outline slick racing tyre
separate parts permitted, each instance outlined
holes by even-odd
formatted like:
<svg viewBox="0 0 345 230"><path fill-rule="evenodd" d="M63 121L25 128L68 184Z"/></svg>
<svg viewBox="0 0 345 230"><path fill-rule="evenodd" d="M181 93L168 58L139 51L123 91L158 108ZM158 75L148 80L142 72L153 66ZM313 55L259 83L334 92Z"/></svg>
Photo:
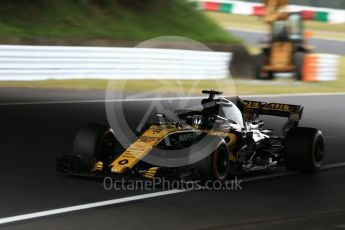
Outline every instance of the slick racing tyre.
<svg viewBox="0 0 345 230"><path fill-rule="evenodd" d="M199 175L202 182L204 183L208 181L219 181L224 182L226 179L229 173L230 168L229 153L226 145L224 141L222 141L213 153L208 156L196 164Z"/></svg>
<svg viewBox="0 0 345 230"><path fill-rule="evenodd" d="M313 128L302 128L298 127L288 131L286 136L284 158L286 168L290 171L296 171L310 173L317 171L321 167L322 163L325 153L325 148L324 139L321 131Z"/></svg>
<svg viewBox="0 0 345 230"><path fill-rule="evenodd" d="M119 148L119 143L118 143L112 130L108 127L103 125L95 124L88 124L80 129L75 138L73 148L73 154L81 157L84 161L86 163L90 164L89 167L93 167L91 162L102 161L105 165L111 163L110 161L114 158L115 148Z"/></svg>

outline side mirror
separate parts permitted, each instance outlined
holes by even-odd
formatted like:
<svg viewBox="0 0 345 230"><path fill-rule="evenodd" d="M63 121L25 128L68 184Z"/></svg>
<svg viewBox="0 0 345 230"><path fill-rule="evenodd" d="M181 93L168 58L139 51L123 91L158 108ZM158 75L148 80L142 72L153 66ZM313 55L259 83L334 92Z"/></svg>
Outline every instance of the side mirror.
<svg viewBox="0 0 345 230"><path fill-rule="evenodd" d="M158 113L155 115L159 118L165 118L165 115L160 113Z"/></svg>

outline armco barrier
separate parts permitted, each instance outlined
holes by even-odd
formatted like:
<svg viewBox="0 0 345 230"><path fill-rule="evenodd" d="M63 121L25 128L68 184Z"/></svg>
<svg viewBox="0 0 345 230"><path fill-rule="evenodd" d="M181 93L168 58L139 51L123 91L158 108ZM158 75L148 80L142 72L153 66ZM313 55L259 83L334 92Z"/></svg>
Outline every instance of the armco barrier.
<svg viewBox="0 0 345 230"><path fill-rule="evenodd" d="M229 73L229 68L232 54L223 52L199 51L166 49L132 48L81 47L35 46L22 46L0 45L0 81L23 80L69 79L175 79L219 79L228 77Z"/></svg>
<svg viewBox="0 0 345 230"><path fill-rule="evenodd" d="M335 55L325 54L307 54L309 55L305 55L304 61L303 76L303 81L309 82L328 81L332 81L337 80L338 74L339 60L339 56Z"/></svg>

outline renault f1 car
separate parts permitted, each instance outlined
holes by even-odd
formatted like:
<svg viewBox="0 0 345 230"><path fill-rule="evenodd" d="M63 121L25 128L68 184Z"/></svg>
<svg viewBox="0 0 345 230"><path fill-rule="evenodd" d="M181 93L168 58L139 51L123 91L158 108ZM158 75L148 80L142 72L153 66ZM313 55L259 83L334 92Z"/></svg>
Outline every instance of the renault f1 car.
<svg viewBox="0 0 345 230"><path fill-rule="evenodd" d="M57 171L74 175L103 177L107 176L133 178L153 178L157 177L174 178L180 178L184 177L224 181L228 176L284 166L290 171L315 172L321 167L325 152L324 139L321 131L314 128L298 127L303 111L303 106L295 105L244 100L237 98L233 100L227 99L221 96L221 92L204 90L203 93L209 96L201 101L202 108L198 110L175 110L176 120L170 118L163 114L157 114L157 119L147 124L146 128L139 134L137 139L126 148L118 141L112 129L104 125L90 124L80 129L74 141L73 154L65 156L57 157ZM273 135L273 130L264 129L264 121L258 119L260 115L277 116L287 118L287 122L282 126L282 135L278 136ZM174 161L169 154L186 154L184 164L168 164ZM151 157L153 159L163 159L162 163L146 160ZM193 149L196 144L200 147ZM164 162L165 157L169 160Z"/></svg>

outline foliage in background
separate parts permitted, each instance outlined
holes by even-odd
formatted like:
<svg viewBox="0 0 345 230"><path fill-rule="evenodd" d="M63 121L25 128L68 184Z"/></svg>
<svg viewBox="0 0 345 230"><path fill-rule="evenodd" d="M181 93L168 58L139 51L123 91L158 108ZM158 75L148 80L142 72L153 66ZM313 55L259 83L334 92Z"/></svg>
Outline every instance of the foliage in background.
<svg viewBox="0 0 345 230"><path fill-rule="evenodd" d="M216 23L204 16L203 12L198 11L191 4L184 0L2 0L0 10L0 40L10 37L20 37L33 39L39 37L48 37L100 39L131 40L140 41L159 36L183 36L204 42L239 43L238 39L231 37L228 33L223 31Z"/></svg>

